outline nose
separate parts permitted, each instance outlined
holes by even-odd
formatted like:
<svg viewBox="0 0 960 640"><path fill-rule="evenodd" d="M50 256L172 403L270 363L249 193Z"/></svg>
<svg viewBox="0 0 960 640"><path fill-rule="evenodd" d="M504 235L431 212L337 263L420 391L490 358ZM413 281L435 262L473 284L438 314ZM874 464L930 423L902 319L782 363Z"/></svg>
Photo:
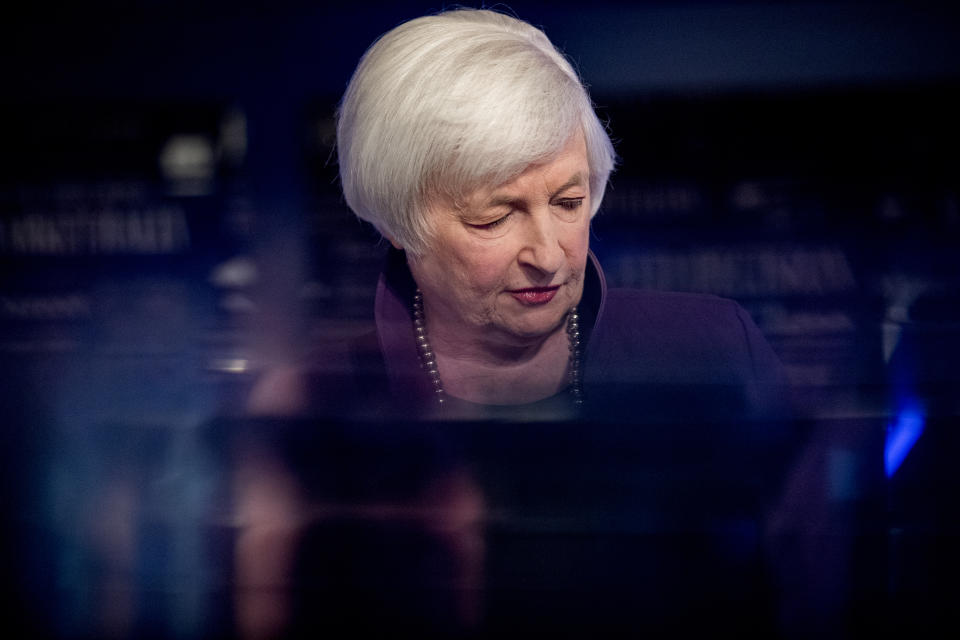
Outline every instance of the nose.
<svg viewBox="0 0 960 640"><path fill-rule="evenodd" d="M523 246L518 256L521 265L536 271L536 277L551 276L562 268L565 252L560 242L559 223L549 212L544 212L531 212L526 218Z"/></svg>

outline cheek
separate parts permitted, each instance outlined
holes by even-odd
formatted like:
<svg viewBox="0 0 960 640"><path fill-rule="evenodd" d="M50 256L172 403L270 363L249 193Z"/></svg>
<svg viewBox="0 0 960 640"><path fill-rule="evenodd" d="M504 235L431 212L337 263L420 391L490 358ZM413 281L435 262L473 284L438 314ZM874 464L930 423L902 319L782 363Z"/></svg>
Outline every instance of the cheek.
<svg viewBox="0 0 960 640"><path fill-rule="evenodd" d="M584 225L577 225L569 231L564 243L572 263L580 267L584 267L586 262L589 245L589 220Z"/></svg>
<svg viewBox="0 0 960 640"><path fill-rule="evenodd" d="M469 258L458 265L462 272L462 278L469 283L470 288L476 293L486 293L499 291L506 283L508 279L511 262L506 252L485 247L475 249L472 253L468 253Z"/></svg>

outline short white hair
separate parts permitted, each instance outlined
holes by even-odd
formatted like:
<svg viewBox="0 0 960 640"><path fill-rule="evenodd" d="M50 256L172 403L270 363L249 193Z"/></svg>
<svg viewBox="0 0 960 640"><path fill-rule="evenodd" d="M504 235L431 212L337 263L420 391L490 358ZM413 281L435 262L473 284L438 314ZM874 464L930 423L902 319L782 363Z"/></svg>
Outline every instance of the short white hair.
<svg viewBox="0 0 960 640"><path fill-rule="evenodd" d="M364 53L338 109L337 144L341 181L346 202L357 216L373 224L380 232L418 256L428 248L431 232L426 213L431 201L443 197L457 203L481 186L496 187L516 177L532 164L543 162L560 152L575 133L583 131L590 170L591 216L597 212L616 157L608 135L595 113L588 93L571 65L540 30L521 20L489 10L459 9L408 21L383 35Z"/></svg>

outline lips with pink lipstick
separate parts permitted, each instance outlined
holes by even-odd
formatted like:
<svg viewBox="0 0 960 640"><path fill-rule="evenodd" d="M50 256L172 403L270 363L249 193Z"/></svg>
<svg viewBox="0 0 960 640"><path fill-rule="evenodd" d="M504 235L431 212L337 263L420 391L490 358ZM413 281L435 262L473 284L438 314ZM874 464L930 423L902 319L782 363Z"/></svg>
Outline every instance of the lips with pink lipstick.
<svg viewBox="0 0 960 640"><path fill-rule="evenodd" d="M544 287L533 287L511 290L508 291L513 297L523 304L533 306L542 305L551 301L561 286L559 285Z"/></svg>

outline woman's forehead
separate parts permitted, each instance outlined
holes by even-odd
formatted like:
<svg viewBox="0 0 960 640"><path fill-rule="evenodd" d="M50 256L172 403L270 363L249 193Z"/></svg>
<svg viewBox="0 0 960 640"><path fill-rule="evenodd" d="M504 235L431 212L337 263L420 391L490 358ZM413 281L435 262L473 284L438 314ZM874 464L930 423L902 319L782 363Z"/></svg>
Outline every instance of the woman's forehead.
<svg viewBox="0 0 960 640"><path fill-rule="evenodd" d="M574 187L589 187L590 170L586 147L582 134L576 134L561 151L548 160L530 165L514 178L500 185L481 187L473 192L468 199L474 204L478 201L493 201L514 197L528 191L539 192L550 195L555 195Z"/></svg>
<svg viewBox="0 0 960 640"><path fill-rule="evenodd" d="M438 207L448 209L461 210L487 206L494 199L516 199L522 192L535 192L552 193L576 186L582 186L589 189L591 173L585 138L579 127L568 139L564 146L544 160L531 163L512 173L509 178L498 182L496 176L478 177L471 179L461 175L459 180L455 168L450 165L446 166L447 171L441 171L425 190L427 209Z"/></svg>

